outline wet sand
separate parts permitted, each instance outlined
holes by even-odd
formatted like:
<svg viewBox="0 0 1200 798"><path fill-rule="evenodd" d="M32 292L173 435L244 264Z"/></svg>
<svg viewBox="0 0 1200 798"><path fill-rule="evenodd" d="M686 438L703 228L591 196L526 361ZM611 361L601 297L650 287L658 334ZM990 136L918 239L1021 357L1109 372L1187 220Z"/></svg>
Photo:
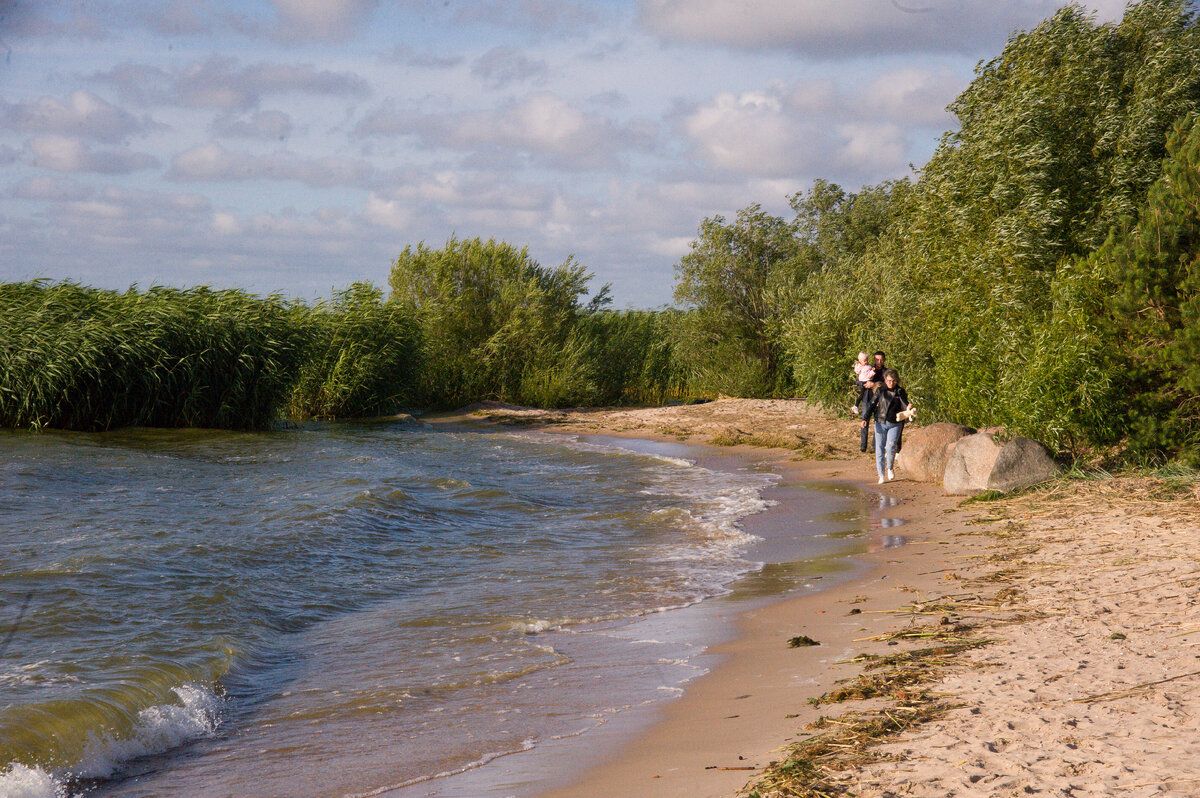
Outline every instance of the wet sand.
<svg viewBox="0 0 1200 798"><path fill-rule="evenodd" d="M848 480L859 483L865 492L880 491L901 501L885 515L905 522L895 531L909 539L905 546L880 550L855 558L867 565L866 576L809 595L777 601L744 613L736 620L737 638L711 649L719 659L715 668L688 685L682 697L665 705L656 724L613 757L545 795L553 798L634 795L677 796L731 796L768 763L781 758L780 748L793 739L822 712L807 702L860 670L857 665L839 663L866 648L858 639L878 635L904 623L895 616L875 611L895 608L913 599L915 591L928 594L939 589L939 570L974 547L954 538L966 515L953 509L956 503L917 483L899 481L876 487L873 464L864 459L850 463L777 463L787 478ZM801 634L820 642L820 646L791 648L786 641Z"/></svg>

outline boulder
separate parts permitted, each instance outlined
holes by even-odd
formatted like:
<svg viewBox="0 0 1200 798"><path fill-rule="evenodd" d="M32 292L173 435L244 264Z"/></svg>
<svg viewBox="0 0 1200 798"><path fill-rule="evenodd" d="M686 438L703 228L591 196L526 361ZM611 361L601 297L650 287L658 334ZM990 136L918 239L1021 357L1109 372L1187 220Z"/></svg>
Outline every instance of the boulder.
<svg viewBox="0 0 1200 798"><path fill-rule="evenodd" d="M953 495L972 495L987 491L1008 492L1043 482L1056 476L1060 469L1046 448L1034 440L1019 436L1006 440L998 439L993 433L981 432L963 437L956 442L946 464L943 486L947 493Z"/></svg>
<svg viewBox="0 0 1200 798"><path fill-rule="evenodd" d="M897 463L906 476L917 481L939 483L943 481L948 459L956 441L976 432L973 428L946 422L938 422L921 427L906 429L904 435L903 449L898 455Z"/></svg>

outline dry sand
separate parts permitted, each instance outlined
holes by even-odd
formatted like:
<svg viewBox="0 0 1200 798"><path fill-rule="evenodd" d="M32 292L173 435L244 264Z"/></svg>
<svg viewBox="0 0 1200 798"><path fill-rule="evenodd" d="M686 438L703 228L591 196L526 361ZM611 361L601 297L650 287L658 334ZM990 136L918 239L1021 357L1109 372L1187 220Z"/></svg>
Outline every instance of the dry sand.
<svg viewBox="0 0 1200 798"><path fill-rule="evenodd" d="M908 546L867 555L874 567L865 578L821 593L782 601L742 615L737 639L716 649L724 661L665 708L659 722L610 761L580 775L552 796L730 796L758 782L762 768L785 757L787 744L815 733L805 727L821 715L887 710L892 701L878 698L813 707L809 702L864 671L849 660L858 654L887 655L931 644L926 640L870 640L908 630L962 629L995 642L958 656L942 678L925 688L954 705L948 713L860 753L848 750L851 766L822 759L819 772L829 793L862 796L1200 796L1200 502L1195 495L1146 478L1074 482L996 502L960 503L935 486L899 479L877 489L872 458L857 451L856 421L829 417L797 400L721 400L710 404L650 409L539 411L488 403L468 410L471 420L572 431L772 447L786 478L848 480L901 499L894 515L904 518ZM803 633L822 645L789 649L785 640Z"/></svg>

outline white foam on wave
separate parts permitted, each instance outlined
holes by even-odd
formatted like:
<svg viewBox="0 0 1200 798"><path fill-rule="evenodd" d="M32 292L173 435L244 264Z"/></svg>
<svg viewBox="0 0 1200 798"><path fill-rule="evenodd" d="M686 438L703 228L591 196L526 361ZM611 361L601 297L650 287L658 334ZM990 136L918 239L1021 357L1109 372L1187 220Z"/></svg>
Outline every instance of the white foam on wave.
<svg viewBox="0 0 1200 798"><path fill-rule="evenodd" d="M540 619L524 624L524 633L528 635L533 635L544 632L561 628L559 624L553 621L543 619Z"/></svg>
<svg viewBox="0 0 1200 798"><path fill-rule="evenodd" d="M0 772L0 796L7 798L66 798L67 794L65 786L53 776L40 768L31 768L14 762L5 770Z"/></svg>
<svg viewBox="0 0 1200 798"><path fill-rule="evenodd" d="M567 445L574 450L612 454L616 453L655 460L686 468L694 468L696 464L694 460L620 446L616 443L596 443L580 440L579 436L556 433L530 433L511 432L505 433L508 437L532 443L550 445Z"/></svg>
<svg viewBox="0 0 1200 798"><path fill-rule="evenodd" d="M110 738L93 738L80 763L70 769L72 775L77 778L107 778L117 772L124 761L169 750L192 740L208 736L214 733L220 722L221 698L206 688L195 684L186 684L172 689L181 703L150 706L140 711L131 737L118 739Z"/></svg>
<svg viewBox="0 0 1200 798"><path fill-rule="evenodd" d="M139 711L131 736L127 738L93 736L80 761L74 765L49 771L12 762L5 771L0 771L0 798L66 798L70 795L69 784L72 780L87 778L108 778L118 773L123 763L131 759L164 752L188 742L213 734L220 723L221 698L206 688L195 684L186 684L172 689L180 703L155 705Z"/></svg>
<svg viewBox="0 0 1200 798"><path fill-rule="evenodd" d="M698 465L694 460L621 446L618 442L598 443L580 440L577 436L540 433L506 433L509 437L542 444L566 445L577 450L639 457L664 463L688 470L688 478L680 481L678 472L668 470L661 474L662 490L641 490L643 494L673 496L687 500L693 509L683 511L690 519L692 527L703 531L710 542L719 542L735 547L759 541L758 537L744 532L740 523L742 518L762 511L778 503L763 498L762 494L765 489L777 483L780 478L778 474L741 472L737 473L715 471ZM665 508L659 512L672 513L672 508Z"/></svg>
<svg viewBox="0 0 1200 798"><path fill-rule="evenodd" d="M66 683L77 683L81 681L78 677L72 674L46 674L46 666L55 664L54 660L41 660L39 661L17 666L7 671L0 672L0 685L16 685L33 684L44 685ZM4 793L0 793L1 798Z"/></svg>
<svg viewBox="0 0 1200 798"><path fill-rule="evenodd" d="M500 758L531 750L536 744L536 740L530 738L522 741L518 749L487 753L475 760L463 766L431 775L418 777L395 784L389 785L364 792L346 794L343 798L371 798L418 784L458 775L484 766Z"/></svg>

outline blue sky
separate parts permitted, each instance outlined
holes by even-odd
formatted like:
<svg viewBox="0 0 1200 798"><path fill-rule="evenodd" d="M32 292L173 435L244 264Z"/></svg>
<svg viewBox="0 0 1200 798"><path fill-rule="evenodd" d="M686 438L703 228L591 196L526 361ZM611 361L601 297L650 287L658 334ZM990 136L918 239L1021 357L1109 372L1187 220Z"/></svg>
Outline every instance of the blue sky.
<svg viewBox="0 0 1200 798"><path fill-rule="evenodd" d="M953 119L943 108L968 84L978 61L996 56L1013 30L1030 28L1062 4L1048 0L417 0L269 0L219 3L196 0L0 0L0 280L71 279L101 287L205 284L316 299L359 279L385 285L390 263L407 245L441 246L451 235L494 237L525 246L542 265L555 266L572 254L594 273L593 289L610 282L618 307L654 307L670 302L674 271L703 218L756 203L787 216L787 197L823 177L851 189L907 174L925 161ZM1120 16L1124 2L1100 0L1083 4L1104 21Z"/></svg>

